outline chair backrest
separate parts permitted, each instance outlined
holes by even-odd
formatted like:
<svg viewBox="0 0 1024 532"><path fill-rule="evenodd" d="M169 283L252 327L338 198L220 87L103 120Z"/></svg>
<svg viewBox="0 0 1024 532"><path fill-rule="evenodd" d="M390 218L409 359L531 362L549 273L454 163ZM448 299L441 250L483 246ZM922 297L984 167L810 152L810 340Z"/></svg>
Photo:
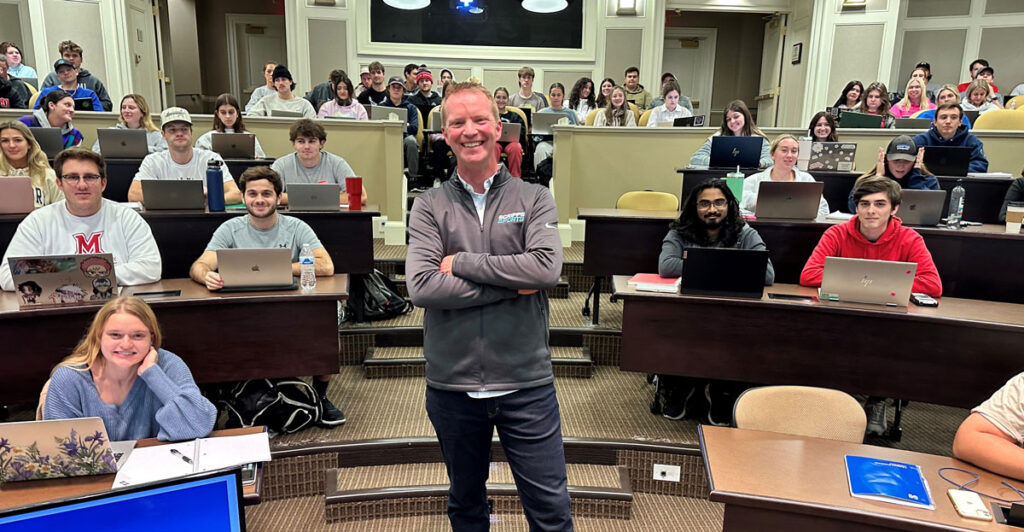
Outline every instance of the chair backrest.
<svg viewBox="0 0 1024 532"><path fill-rule="evenodd" d="M646 127L648 123L650 116L652 113L653 109L648 109L641 114L637 124L640 127Z"/></svg>
<svg viewBox="0 0 1024 532"><path fill-rule="evenodd" d="M594 109L589 111L586 117L585 122L585 126L593 126L598 112L603 111L602 107L597 109Z"/></svg>
<svg viewBox="0 0 1024 532"><path fill-rule="evenodd" d="M30 110L35 108L35 105L40 96L40 92L35 92L37 93L33 93L29 101L28 106Z"/></svg>
<svg viewBox="0 0 1024 532"><path fill-rule="evenodd" d="M418 119L418 126L416 134L416 138L418 146L422 149L423 145L424 136L423 132L424 128L424 123L422 115L418 108L416 108L416 111Z"/></svg>
<svg viewBox="0 0 1024 532"><path fill-rule="evenodd" d="M746 390L737 400L734 407L734 420L737 428L760 430L858 443L863 441L867 421L864 409L856 399L842 391L822 388L799 386L767 386Z"/></svg>
<svg viewBox="0 0 1024 532"><path fill-rule="evenodd" d="M640 112L638 108L635 104L631 102L627 102L630 108L634 115L635 121L639 121L641 113Z"/></svg>
<svg viewBox="0 0 1024 532"><path fill-rule="evenodd" d="M1020 113L1014 110L996 109L985 112L980 115L974 123L972 129L1003 130L1024 130L1024 113Z"/></svg>
<svg viewBox="0 0 1024 532"><path fill-rule="evenodd" d="M928 110L923 109L914 113L909 117L912 118L918 118L920 114L921 114L927 111Z"/></svg>
<svg viewBox="0 0 1024 532"><path fill-rule="evenodd" d="M36 410L35 419L38 420L43 420L45 408L45 404L48 392L48 389L51 381L48 379L43 386L40 393L38 405Z"/></svg>
<svg viewBox="0 0 1024 532"><path fill-rule="evenodd" d="M434 124L434 117L437 116L434 111L440 108L440 104L432 108L428 116L428 129L432 131L438 131L442 129L440 124Z"/></svg>
<svg viewBox="0 0 1024 532"><path fill-rule="evenodd" d="M526 135L530 135L530 125L527 119L526 115L524 111L518 107L508 105L505 110L515 112L521 118L523 122L523 126L526 131Z"/></svg>
<svg viewBox="0 0 1024 532"><path fill-rule="evenodd" d="M1024 111L1024 95L1019 95L1004 101L1004 108L1012 110Z"/></svg>
<svg viewBox="0 0 1024 532"><path fill-rule="evenodd" d="M622 194L618 199L616 203L616 208L625 209L660 211L666 210L670 211L678 209L679 200L675 195L668 193L645 190L643 191L632 191Z"/></svg>

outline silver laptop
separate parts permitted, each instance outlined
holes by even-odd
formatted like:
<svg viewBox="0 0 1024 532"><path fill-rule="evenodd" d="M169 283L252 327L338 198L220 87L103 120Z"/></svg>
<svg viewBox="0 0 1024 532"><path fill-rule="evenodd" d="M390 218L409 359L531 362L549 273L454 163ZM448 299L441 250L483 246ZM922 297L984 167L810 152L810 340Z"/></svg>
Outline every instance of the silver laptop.
<svg viewBox="0 0 1024 532"><path fill-rule="evenodd" d="M30 177L14 176L0 177L0 214L24 214L34 211L34 191L32 186Z"/></svg>
<svg viewBox="0 0 1024 532"><path fill-rule="evenodd" d="M824 182L786 182L762 181L759 185L755 214L758 219L798 219L803 220L816 219L818 214L818 207L824 186Z"/></svg>
<svg viewBox="0 0 1024 532"><path fill-rule="evenodd" d="M811 171L819 170L834 171L852 171L855 163L857 144L849 142L812 142L810 149L810 154L806 170Z"/></svg>
<svg viewBox="0 0 1024 532"><path fill-rule="evenodd" d="M502 133L498 141L501 142L518 142L520 139L520 135L522 128L522 124L517 123L502 122Z"/></svg>
<svg viewBox="0 0 1024 532"><path fill-rule="evenodd" d="M269 111L269 116L272 117L297 118L301 118L304 116L303 113L294 111L278 110L273 109Z"/></svg>
<svg viewBox="0 0 1024 532"><path fill-rule="evenodd" d="M902 198L897 214L904 225L917 226L935 226L939 224L943 207L945 203L946 195L946 190L926 190L904 189L902 193Z"/></svg>
<svg viewBox="0 0 1024 532"><path fill-rule="evenodd" d="M204 195L204 183L199 180L141 180L145 209L150 210L204 210L207 204Z"/></svg>
<svg viewBox="0 0 1024 532"><path fill-rule="evenodd" d="M251 133L214 133L211 137L211 149L225 159L231 158L242 159L255 159L255 135Z"/></svg>
<svg viewBox="0 0 1024 532"><path fill-rule="evenodd" d="M298 287L292 274L291 257L291 248L268 248L266 249L225 249L217 250L218 271L224 283L223 291L290 290Z"/></svg>
<svg viewBox="0 0 1024 532"><path fill-rule="evenodd" d="M102 155L106 158L142 158L148 155L147 131L143 129L111 129L98 129L97 134Z"/></svg>
<svg viewBox="0 0 1024 532"><path fill-rule="evenodd" d="M63 139L59 128L41 127L33 127L29 129L39 144L41 149L45 152L48 158L53 158L64 149Z"/></svg>
<svg viewBox="0 0 1024 532"><path fill-rule="evenodd" d="M531 134L536 135L553 135L551 127L558 124L564 120L568 125L568 117L561 113L549 112L551 113L539 112L534 114L533 119Z"/></svg>
<svg viewBox="0 0 1024 532"><path fill-rule="evenodd" d="M92 304L101 304L116 295L118 286L114 270L113 256L109 254L60 255L44 256L10 257L8 261L20 308L33 308L43 306L58 306Z"/></svg>
<svg viewBox="0 0 1024 532"><path fill-rule="evenodd" d="M408 124L408 109L403 107L377 106L371 106L370 120L398 120L405 124ZM390 117L395 114L395 118Z"/></svg>
<svg viewBox="0 0 1024 532"><path fill-rule="evenodd" d="M852 302L907 307L917 269L917 263L833 257L826 257L823 273L822 284L819 290L819 299L827 301Z"/></svg>
<svg viewBox="0 0 1024 532"><path fill-rule="evenodd" d="M340 211L340 187L336 184L322 184L294 183L287 186L289 211Z"/></svg>
<svg viewBox="0 0 1024 532"><path fill-rule="evenodd" d="M101 418L96 417L3 423L4 454L11 453L0 460L0 482L13 482L53 478L64 478L108 474L117 472L116 461L112 453L108 436Z"/></svg>

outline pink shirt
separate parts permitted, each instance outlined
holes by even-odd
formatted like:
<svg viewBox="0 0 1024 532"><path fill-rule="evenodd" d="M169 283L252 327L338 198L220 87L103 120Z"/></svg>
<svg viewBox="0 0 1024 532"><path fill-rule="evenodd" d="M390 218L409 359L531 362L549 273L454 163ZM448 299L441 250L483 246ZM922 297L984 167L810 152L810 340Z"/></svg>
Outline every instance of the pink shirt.
<svg viewBox="0 0 1024 532"><path fill-rule="evenodd" d="M909 118L916 113L925 110L935 109L936 105L929 101L927 107L922 107L918 105L915 105L911 102L907 102L910 104L908 108L904 109L901 105L897 104L890 109L890 113L897 118Z"/></svg>

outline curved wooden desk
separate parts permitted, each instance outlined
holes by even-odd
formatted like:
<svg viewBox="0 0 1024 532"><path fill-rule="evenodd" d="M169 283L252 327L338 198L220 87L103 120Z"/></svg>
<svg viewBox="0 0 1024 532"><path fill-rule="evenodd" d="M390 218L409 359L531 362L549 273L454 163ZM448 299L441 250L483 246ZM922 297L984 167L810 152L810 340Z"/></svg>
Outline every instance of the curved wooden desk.
<svg viewBox="0 0 1024 532"><path fill-rule="evenodd" d="M1024 342L1024 305L941 297L939 308L911 307L901 309L879 306L768 299L769 292L816 296L816 289L784 284L767 287L761 300L720 298L639 292L627 286L627 276L614 277L615 294L624 300L620 365L623 370L741 381L749 383L811 385L838 389L851 393L888 397L968 408L977 405L1024 368L1020 352Z"/></svg>
<svg viewBox="0 0 1024 532"><path fill-rule="evenodd" d="M299 291L217 294L188 279L173 279L123 289L125 295L173 290L181 290L181 296L148 299L161 325L165 348L179 355L186 362L197 383L220 382L265 377L330 374L338 372L337 301L347 299L348 275L318 278L315 293L305 294ZM95 305L19 310L16 293L0 293L0 337L7 343L0 351L0 367L4 368L0 386L0 404L34 403L55 364L69 354L86 330L99 307Z"/></svg>

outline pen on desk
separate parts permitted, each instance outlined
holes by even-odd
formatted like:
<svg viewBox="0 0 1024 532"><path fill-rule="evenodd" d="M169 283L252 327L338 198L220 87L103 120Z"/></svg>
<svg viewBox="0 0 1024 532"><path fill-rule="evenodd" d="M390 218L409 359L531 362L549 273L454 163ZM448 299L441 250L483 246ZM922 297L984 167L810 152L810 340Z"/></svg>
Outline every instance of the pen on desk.
<svg viewBox="0 0 1024 532"><path fill-rule="evenodd" d="M173 455L177 456L182 459L185 463L192 464L192 459L191 459L185 456L179 451L176 449L170 449L170 453Z"/></svg>

